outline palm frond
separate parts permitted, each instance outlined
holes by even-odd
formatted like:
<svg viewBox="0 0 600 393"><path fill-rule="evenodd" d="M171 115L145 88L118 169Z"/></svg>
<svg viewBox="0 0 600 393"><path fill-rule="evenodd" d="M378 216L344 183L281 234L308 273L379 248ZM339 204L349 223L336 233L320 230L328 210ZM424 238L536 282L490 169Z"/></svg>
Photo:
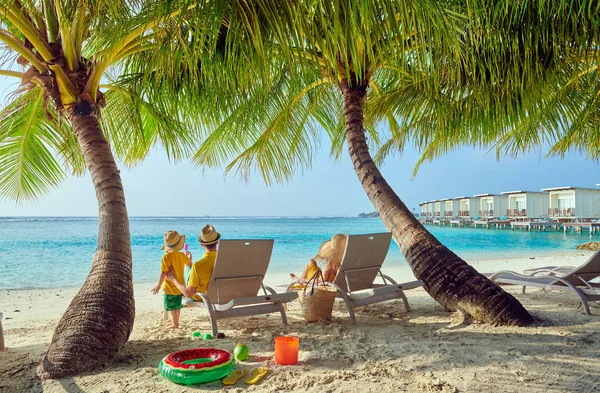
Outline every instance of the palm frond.
<svg viewBox="0 0 600 393"><path fill-rule="evenodd" d="M43 91L37 88L18 97L0 112L0 196L9 198L19 201L26 199L34 199L54 188L63 180L65 175L60 165L54 157L50 148L52 144L48 137L55 125L47 119L44 107Z"/></svg>
<svg viewBox="0 0 600 393"><path fill-rule="evenodd" d="M114 83L106 86L109 90L106 95L107 105L103 110L102 123L103 128L117 155L125 164L132 166L142 161L153 148L158 145L162 146L171 160L177 161L191 156L198 140L198 130L184 123L177 118L176 112L144 100L135 87L135 85Z"/></svg>

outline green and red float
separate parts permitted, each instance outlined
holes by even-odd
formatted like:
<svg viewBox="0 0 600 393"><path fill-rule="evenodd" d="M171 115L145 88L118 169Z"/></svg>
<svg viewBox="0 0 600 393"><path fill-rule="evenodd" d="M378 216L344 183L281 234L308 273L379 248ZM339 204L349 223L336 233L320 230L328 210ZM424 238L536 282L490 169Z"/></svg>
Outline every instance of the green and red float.
<svg viewBox="0 0 600 393"><path fill-rule="evenodd" d="M171 353L163 358L160 362L158 368L161 375L171 381L180 384L190 385L214 381L224 377L235 368L235 362L233 356L228 352L223 350L212 348L195 348Z"/></svg>

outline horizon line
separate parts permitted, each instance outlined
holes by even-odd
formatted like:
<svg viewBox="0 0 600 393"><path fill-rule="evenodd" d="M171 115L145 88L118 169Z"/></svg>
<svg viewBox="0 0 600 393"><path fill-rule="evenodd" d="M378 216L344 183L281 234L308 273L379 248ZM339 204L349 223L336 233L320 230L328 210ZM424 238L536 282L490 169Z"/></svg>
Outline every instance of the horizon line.
<svg viewBox="0 0 600 393"><path fill-rule="evenodd" d="M329 218L327 217L336 218L355 218L355 215L253 215L188 215L131 215L127 218L228 218L232 217L241 218L257 218L261 217L282 218ZM0 219L5 218L97 218L100 216L82 215L16 215L12 216L8 215L6 216L0 216ZM360 213L356 213L356 218Z"/></svg>

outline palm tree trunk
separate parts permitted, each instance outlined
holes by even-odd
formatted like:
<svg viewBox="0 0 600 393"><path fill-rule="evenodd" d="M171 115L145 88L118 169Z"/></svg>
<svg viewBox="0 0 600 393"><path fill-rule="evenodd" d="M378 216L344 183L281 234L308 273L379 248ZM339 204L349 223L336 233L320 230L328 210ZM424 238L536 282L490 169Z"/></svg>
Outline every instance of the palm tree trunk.
<svg viewBox="0 0 600 393"><path fill-rule="evenodd" d="M84 102L83 107L75 106L67 110L69 119L76 134L95 188L99 207L99 221L98 244L90 272L84 284L67 309L57 326L47 353L37 369L37 373L40 378L59 378L95 368L105 362L119 349L125 344L132 330L135 312L134 306L129 225L121 179L113 155L100 127L98 120L91 110L90 104Z"/></svg>
<svg viewBox="0 0 600 393"><path fill-rule="evenodd" d="M363 107L367 92L366 84L351 87L346 83L341 83L340 87L344 98L345 131L350 155L359 180L385 225L392 234L417 278L423 281L425 290L445 308L460 311L465 316L496 325L526 325L532 323L532 317L516 299L482 275L442 244L423 227L387 183L374 163L368 149L363 125L364 113Z"/></svg>

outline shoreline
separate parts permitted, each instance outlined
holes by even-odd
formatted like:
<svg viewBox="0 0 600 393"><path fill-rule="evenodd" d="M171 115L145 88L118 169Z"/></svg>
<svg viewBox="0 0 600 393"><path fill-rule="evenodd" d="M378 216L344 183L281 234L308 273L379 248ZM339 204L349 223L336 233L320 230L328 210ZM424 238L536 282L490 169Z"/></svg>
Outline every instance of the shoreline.
<svg viewBox="0 0 600 393"><path fill-rule="evenodd" d="M563 250L556 252L539 253L534 256L529 256L532 254L514 254L510 253L506 256L496 255L497 253L488 256L476 253L459 256L469 264L474 267L484 264L488 264L492 265L496 262L502 264L513 261L517 271L537 266L528 266L527 260L563 258L569 259L574 258L576 259L583 255L591 255L594 251L582 250ZM265 277L265 283L270 286L279 287L290 282L289 273L299 274L301 269L296 268L291 268L285 271L278 266L274 267L270 267ZM395 272L400 276L399 280L406 281L412 280L415 278L410 279L412 272L404 259L400 260L389 260L383 265L382 269L385 273L390 271ZM83 285L83 280L81 283L72 286L64 285L60 286L12 288L0 288L0 294L4 291L37 291L70 290L78 289ZM155 283L157 280L133 280L134 286ZM522 269L519 266L527 266ZM553 265L550 261L548 264Z"/></svg>
<svg viewBox="0 0 600 393"><path fill-rule="evenodd" d="M150 294L153 283L135 283L136 318L129 341L114 358L97 370L56 381L38 381L34 370L46 351L59 319L79 288L60 288L45 290L0 290L0 311L4 312L5 351L0 353L0 391L59 393L70 391L134 392L147 391L195 392L199 389L224 390L220 381L189 387L172 384L158 374L157 364L167 353L197 347L213 347L231 351L239 341L250 346L251 357L246 361L238 363L237 368L269 366L269 374L257 385L239 384L230 391L243 392L342 392L355 391L449 393L490 391L502 386L502 392L559 393L567 391L594 391L600 384L600 363L589 361L596 358L600 342L600 306L593 303L591 316L583 314L574 295L562 292L530 290L524 296L518 286L502 287L520 301L538 322L530 327L494 327L483 324L462 324L456 314L448 313L421 288L405 291L412 309L407 313L399 300L361 307L356 310L358 327L351 324L343 302L336 302L332 320L308 324L303 318L298 300L288 304L288 325L284 327L278 314L271 314L219 321L219 330L226 335L225 339L206 341L191 337L194 331L210 332L210 322L204 309L182 309L181 328L175 331L166 329L162 317L162 297ZM509 259L470 261L471 265L482 272L495 264L497 270L509 268L517 270L547 265L578 265L587 259L592 252L581 252L576 255ZM292 366L281 366L273 362L273 338L280 335L292 335L300 338L299 363ZM400 266L384 266L384 272L400 282L414 277L406 277Z"/></svg>
<svg viewBox="0 0 600 393"><path fill-rule="evenodd" d="M4 328L10 328L24 319L46 319L59 318L77 292L81 287L53 287L51 288L8 289L0 289L0 311L4 311ZM593 252L578 249L576 253L562 253L551 256L533 257L485 259L467 260L467 263L481 273L487 273L502 270L513 270L518 272L527 269L551 265L578 265L584 262ZM136 304L136 311L144 311L159 310L162 306L162 298L161 294L154 296L150 292L156 281L148 281L146 282L134 282L134 293ZM409 265L402 265L389 263L382 266L382 272L391 277L398 283L416 280ZM292 281L289 277L289 272L268 272L263 283L272 287L278 292L284 291Z"/></svg>

